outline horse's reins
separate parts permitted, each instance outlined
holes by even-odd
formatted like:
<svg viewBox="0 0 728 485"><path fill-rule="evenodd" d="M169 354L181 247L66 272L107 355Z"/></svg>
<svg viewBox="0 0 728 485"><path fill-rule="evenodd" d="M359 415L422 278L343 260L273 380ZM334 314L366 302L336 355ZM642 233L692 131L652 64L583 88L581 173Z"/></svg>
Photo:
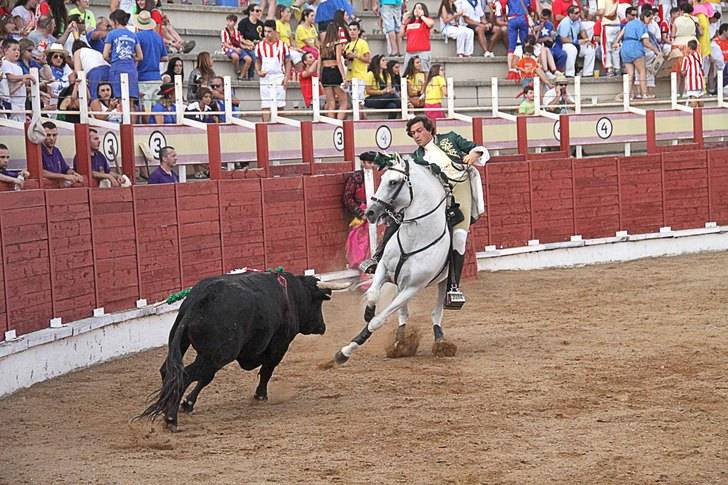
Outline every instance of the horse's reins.
<svg viewBox="0 0 728 485"><path fill-rule="evenodd" d="M449 195L446 190L445 197L431 210L418 216L408 219L404 219L403 216L394 213L394 208L393 203L399 195L406 182L408 186L410 199L409 204L402 209L402 215L406 209L410 207L413 201L414 194L409 172L410 167L408 159L404 159L405 167L404 171L398 168L390 167L387 169L403 174L404 176L391 198L389 203L373 196L370 198L374 201L384 206L386 212L397 224L410 223L415 222L434 213L447 199ZM397 231L396 236L397 241L400 252L400 257L395 269L394 282L396 284L402 267L409 257L413 256L430 248L440 241L448 233L448 227L446 223L442 234L428 245L409 253L405 252L399 236L399 231ZM442 271L442 270L434 277L436 278Z"/></svg>

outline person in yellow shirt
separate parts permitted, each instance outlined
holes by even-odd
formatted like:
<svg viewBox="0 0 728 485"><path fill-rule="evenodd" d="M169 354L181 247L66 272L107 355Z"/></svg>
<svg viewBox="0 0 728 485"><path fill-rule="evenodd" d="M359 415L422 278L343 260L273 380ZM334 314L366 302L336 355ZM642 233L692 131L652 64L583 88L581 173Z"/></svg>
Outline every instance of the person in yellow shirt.
<svg viewBox="0 0 728 485"><path fill-rule="evenodd" d="M426 110L426 115L433 120L437 119L446 118L442 108L442 99L447 96L447 84L443 75L444 71L441 64L433 64L427 76L424 91L424 106Z"/></svg>
<svg viewBox="0 0 728 485"><path fill-rule="evenodd" d="M314 24L315 14L314 10L309 9L304 11L302 21L297 27L295 37L296 47L303 52L311 52L317 59L319 55L318 33Z"/></svg>
<svg viewBox="0 0 728 485"><path fill-rule="evenodd" d="M283 5L278 5L276 9L276 30L281 41L288 47L292 63L294 66L301 62L303 53L296 48L295 38L292 32L290 20L291 18L291 9Z"/></svg>
<svg viewBox="0 0 728 485"><path fill-rule="evenodd" d="M407 88L408 104L410 108L422 108L424 105L424 87L426 80L426 74L422 70L422 64L419 56L415 55L409 59L403 75L407 81Z"/></svg>
<svg viewBox="0 0 728 485"><path fill-rule="evenodd" d="M367 41L361 38L361 28L359 22L353 21L349 23L349 33L352 40L345 45L344 54L348 61L347 80L350 83L352 98L354 97L354 90L352 80L355 79L360 80L358 91L358 97L360 104L364 104L365 92L365 83L367 79L367 71L368 65L371 59L371 55Z"/></svg>

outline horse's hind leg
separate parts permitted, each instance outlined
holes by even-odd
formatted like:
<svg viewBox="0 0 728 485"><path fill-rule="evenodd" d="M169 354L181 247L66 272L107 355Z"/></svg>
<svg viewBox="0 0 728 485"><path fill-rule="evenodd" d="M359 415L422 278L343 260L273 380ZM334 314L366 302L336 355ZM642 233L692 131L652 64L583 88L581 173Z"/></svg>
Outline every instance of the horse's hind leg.
<svg viewBox="0 0 728 485"><path fill-rule="evenodd" d="M190 382L197 381L196 385L190 393L180 402L180 407L183 412L190 413L193 411L196 401L201 390L209 384L213 379L217 370L213 363L205 359L198 356L194 362L185 368L185 372Z"/></svg>
<svg viewBox="0 0 728 485"><path fill-rule="evenodd" d="M399 308L399 323L396 334L395 341L395 347L397 342L403 340L405 336L406 325L409 319L409 315L408 306L406 302Z"/></svg>
<svg viewBox="0 0 728 485"><path fill-rule="evenodd" d="M436 342L444 340L444 334L441 326L444 309L444 305L447 289L447 280L443 280L438 285L438 294L435 305L431 314L433 326L434 336Z"/></svg>
<svg viewBox="0 0 728 485"><path fill-rule="evenodd" d="M389 316L406 304L421 288L415 287L408 287L398 293L391 303L380 313L374 316L371 320L349 344L341 348L335 355L335 363L342 364L348 360L354 351L365 343L374 331L381 327Z"/></svg>

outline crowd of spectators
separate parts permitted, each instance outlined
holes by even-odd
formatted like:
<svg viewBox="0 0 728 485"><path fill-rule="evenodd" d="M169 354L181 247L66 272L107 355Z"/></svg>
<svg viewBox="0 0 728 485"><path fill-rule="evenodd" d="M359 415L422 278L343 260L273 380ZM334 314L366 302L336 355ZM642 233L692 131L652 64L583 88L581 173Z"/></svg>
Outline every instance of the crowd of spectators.
<svg viewBox="0 0 728 485"><path fill-rule="evenodd" d="M117 124L123 120L121 74L127 74L132 111L147 111L149 115L131 117L135 123L176 123L175 76L181 76L186 85L184 117L204 123L224 122L224 83L215 70L214 53L228 57L238 81L253 81L259 85L262 119L268 119L273 108L285 109L289 81L298 81L306 108L314 102L313 81L317 77L324 115L342 120L351 115L353 103L360 103L362 119L373 110L384 110L389 118L398 118L403 99L411 109L423 110L433 119L445 117L443 106L448 93L444 62L433 62L433 41L443 41L450 55L463 59L479 56L507 64L508 79L522 86L520 114L534 113L534 79L539 78L544 87L541 104L546 109L565 112L574 101L566 90L571 78L630 75L633 98L655 98L655 75L662 69L673 69L680 78L680 91L692 105L700 105L704 93L713 94L724 86L717 86L717 72L724 72L724 84L728 83L728 24L721 22L720 3L701 0L603 0L442 0L435 12L422 2L397 0L363 0L362 11L371 10L378 18L376 33L384 34L386 52L372 51L369 36L348 0L270 0L247 4L241 16L221 14L219 52L199 52L190 73L186 73L180 53L189 53L196 45L183 39L162 10L161 0L112 1L108 11L93 13L87 0L15 0L0 0L0 102L5 116L22 122L31 103L32 68L38 68L42 107L59 120L77 122L80 102L79 75L85 72L90 115ZM473 63L472 79L489 79L487 63ZM507 54L503 60L496 59L496 52ZM194 177L205 177L204 171L196 171ZM234 111L240 102L233 96Z"/></svg>

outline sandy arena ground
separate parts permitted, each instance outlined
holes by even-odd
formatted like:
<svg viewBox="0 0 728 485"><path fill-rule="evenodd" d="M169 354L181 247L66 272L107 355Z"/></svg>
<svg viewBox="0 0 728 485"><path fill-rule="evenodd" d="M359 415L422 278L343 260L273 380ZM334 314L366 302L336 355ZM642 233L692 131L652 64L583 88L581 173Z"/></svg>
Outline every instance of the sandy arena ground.
<svg viewBox="0 0 728 485"><path fill-rule="evenodd" d="M257 375L229 365L200 396L194 415L180 415L180 433L170 435L157 424L128 422L144 408L145 397L159 386L158 368L167 351L157 349L37 385L0 401L0 483L344 483L446 483L707 484L728 483L728 280L722 269L728 267L728 254L707 254L565 270L481 274L479 281L465 285L470 301L461 312L446 312L445 334L460 347L455 358L432 358L428 296L417 298L411 323L424 331L418 355L409 359L386 359L383 351L395 328L394 319L343 367L325 371L317 368L361 328L359 295L341 294L325 307L328 330L324 337L298 337L272 379L269 403L251 401Z"/></svg>

